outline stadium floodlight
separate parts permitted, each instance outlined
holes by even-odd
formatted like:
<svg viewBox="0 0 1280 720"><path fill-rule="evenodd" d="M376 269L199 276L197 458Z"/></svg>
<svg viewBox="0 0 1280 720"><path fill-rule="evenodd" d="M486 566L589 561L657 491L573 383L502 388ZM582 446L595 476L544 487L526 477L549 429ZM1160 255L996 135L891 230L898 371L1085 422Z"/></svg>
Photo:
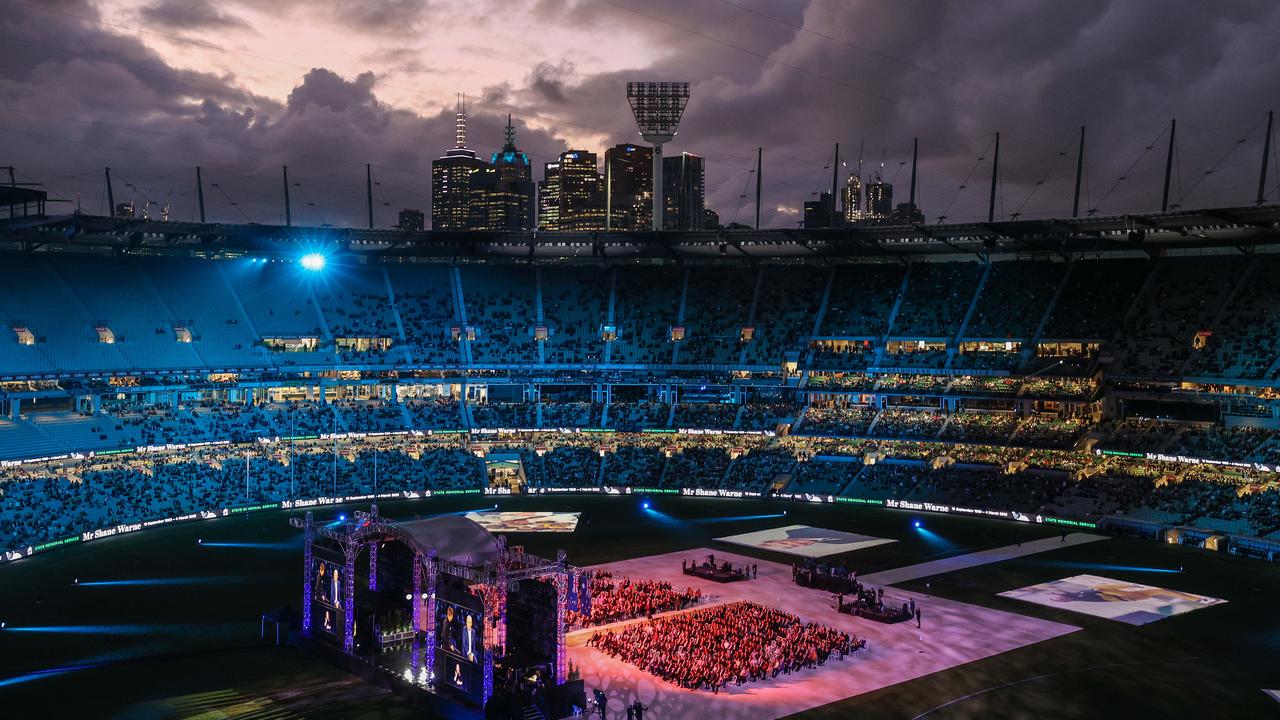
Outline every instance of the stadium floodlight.
<svg viewBox="0 0 1280 720"><path fill-rule="evenodd" d="M681 118L689 98L689 82L627 82L627 98L643 139L653 145L652 196L652 230L662 230L664 202L662 187L663 166L662 146L674 138Z"/></svg>
<svg viewBox="0 0 1280 720"><path fill-rule="evenodd" d="M319 271L324 269L326 263L326 259L324 255L319 253L309 253L302 256L300 260L302 267L310 271Z"/></svg>

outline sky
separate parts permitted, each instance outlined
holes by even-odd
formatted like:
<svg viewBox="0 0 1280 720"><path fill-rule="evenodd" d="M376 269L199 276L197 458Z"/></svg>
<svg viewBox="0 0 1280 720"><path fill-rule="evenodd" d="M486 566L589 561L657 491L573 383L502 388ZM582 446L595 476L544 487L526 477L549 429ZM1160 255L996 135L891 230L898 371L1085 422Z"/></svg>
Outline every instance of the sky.
<svg viewBox="0 0 1280 720"><path fill-rule="evenodd" d="M763 147L763 227L797 227L803 202L830 188L837 142L840 182L862 162L862 176L893 181L896 201L906 200L913 138L919 138L918 202L929 223L986 220L995 132L1001 135L996 217L1069 217L1080 126L1087 126L1083 212L1108 215L1159 210L1171 118L1178 119L1170 203L1185 208L1247 205L1255 200L1267 112L1280 104L1280 2L1247 0L1218 3L1148 0L935 0L55 0L0 0L0 166L14 165L20 182L40 182L59 203L50 212L106 213L104 166L111 166L116 200L167 206L174 220L195 219L195 165L202 166L209 221L282 223L281 165L289 165L294 224L365 225L365 164L372 165L376 227L391 227L400 208L430 209L430 162L453 145L455 98L466 92L471 146L485 155L501 146L508 113L540 180L544 164L566 149L595 151L639 139L624 93L628 80L688 80L692 95L678 134L665 152L689 151L706 157L707 204L726 222L754 222L755 148ZM1273 160L1266 192L1271 203L1280 201L1280 164Z"/></svg>

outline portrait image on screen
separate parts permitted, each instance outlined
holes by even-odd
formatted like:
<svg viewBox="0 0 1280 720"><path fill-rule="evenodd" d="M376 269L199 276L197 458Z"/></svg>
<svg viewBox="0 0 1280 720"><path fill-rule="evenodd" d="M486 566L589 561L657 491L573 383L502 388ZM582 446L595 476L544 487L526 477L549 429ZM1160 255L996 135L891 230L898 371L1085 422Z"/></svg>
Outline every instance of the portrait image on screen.
<svg viewBox="0 0 1280 720"><path fill-rule="evenodd" d="M482 618L477 611L452 603L441 601L437 603L437 642L439 647L459 660L469 663L476 663L483 655L483 641Z"/></svg>
<svg viewBox="0 0 1280 720"><path fill-rule="evenodd" d="M471 685L472 666L468 663L463 662L450 655L444 655L443 673L436 677L442 677L448 685L464 693L470 693Z"/></svg>
<svg viewBox="0 0 1280 720"><path fill-rule="evenodd" d="M328 607L335 609L342 609L343 582L341 566L333 562L321 560L317 562L313 586L313 596L316 601Z"/></svg>

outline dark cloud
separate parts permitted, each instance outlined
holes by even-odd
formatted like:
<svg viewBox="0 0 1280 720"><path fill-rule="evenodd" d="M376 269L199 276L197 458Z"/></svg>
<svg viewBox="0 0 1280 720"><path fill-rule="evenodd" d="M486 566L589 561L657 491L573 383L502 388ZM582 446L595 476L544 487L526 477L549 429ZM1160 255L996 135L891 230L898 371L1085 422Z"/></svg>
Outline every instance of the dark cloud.
<svg viewBox="0 0 1280 720"><path fill-rule="evenodd" d="M530 91L544 101L556 104L562 104L566 102L564 92L566 83L570 81L574 74L574 64L566 60L556 64L541 62L534 66L526 79L526 83Z"/></svg>
<svg viewBox="0 0 1280 720"><path fill-rule="evenodd" d="M427 0L226 0L226 5L252 8L292 22L308 24L315 23L329 24L380 35L400 35L421 28L436 8Z"/></svg>
<svg viewBox="0 0 1280 720"><path fill-rule="evenodd" d="M610 33L638 34L663 49L652 64L601 73L572 49L532 60L521 83L491 82L462 73L458 85L472 96L471 145L485 153L500 146L507 112L514 116L520 144L539 166L566 147L566 137L595 139L602 146L637 137L622 88L627 80L688 79L693 96L671 152L686 150L707 156L708 203L728 221L752 216L749 171L758 145L764 148L765 224L794 223L799 204L830 184L832 144L841 142L843 173L854 167L863 140L868 175L880 166L905 200L912 137L920 137L920 204L931 221L944 212L952 220L985 219L993 134L1002 132L998 215L1065 215L1069 210L1078 126L1089 126L1086 205L1106 214L1158 208L1168 118L1179 118L1174 199L1188 206L1247 204L1254 194L1263 115L1280 95L1280 4L1251 0L1213 6L1137 0L1008 0L998 3L711 0L695 3L673 0L539 0L531 5L535 21L575 29L600 53L608 53ZM301 73L285 100L255 96L231 77L175 69L138 42L103 27L12 5L0 18L0 118L6 153L23 172L94 211L102 205L101 165L135 187L116 191L172 202L179 217L191 216L191 166L200 163L219 188L205 188L210 214L216 219L273 222L280 218L279 166L286 163L301 189L294 197L296 222L363 223L363 164L373 162L382 224L401 206L428 208L430 160L453 143L453 108L425 116L378 101L380 76L368 71L346 78L322 67ZM249 5L289 22L344 22L356 32L383 37L412 31L445 10L422 2L364 3L233 0L216 6L222 14ZM387 58L419 63L449 62L399 42L387 45ZM460 53L519 59L520 48L489 47L481 34ZM79 16L98 17L91 3L66 0L48 7ZM503 9L479 4L466 10L477 15ZM396 63L369 59L380 74Z"/></svg>
<svg viewBox="0 0 1280 720"><path fill-rule="evenodd" d="M0 116L6 160L10 158L25 178L44 182L56 197L80 202L88 212L106 212L102 167L111 165L117 201L153 202L152 215L167 203L176 219L194 218L194 165L204 170L206 207L210 220L275 223L281 220L280 166L289 165L295 223L352 225L364 223L364 165L373 164L379 225L391 225L402 207L429 209L430 160L453 144L453 108L426 117L379 102L375 95L378 79L370 71L346 79L323 67L305 72L283 103L246 93L233 79L173 69L136 41L81 22L0 14L0 33L25 42L0 44ZM490 151L501 145L506 115L474 113L471 122L472 146ZM562 150L564 142L516 120L520 146L539 157L548 157ZM83 5L75 13L90 17L92 10Z"/></svg>
<svg viewBox="0 0 1280 720"><path fill-rule="evenodd" d="M156 26L178 31L213 30L236 28L247 28L248 24L238 18L222 12L207 0L159 0L141 8L139 12L143 20Z"/></svg>
<svg viewBox="0 0 1280 720"><path fill-rule="evenodd" d="M1255 0L1218 8L1150 2L1011 2L981 5L913 0L891 3L815 1L806 4L714 0L707 3L545 0L538 8L548 19L572 20L600 30L623 23L662 39L671 51L651 67L582 77L576 85L560 88L569 103L539 102L536 94L521 95L531 110L588 126L633 132L620 84L631 79L690 79L693 93L676 146L708 155L709 202L730 219L749 178L746 173L755 146L765 147L765 218L779 202L793 207L829 185L832 144L841 141L843 161L855 165L859 140L865 140L869 168L880 165L905 200L912 137L921 138L920 203L931 219L945 211L952 220L985 219L993 135L1002 131L1001 174L996 215L1062 215L1069 212L1077 127L1089 125L1087 203L1103 214L1158 209L1163 145L1144 151L1175 116L1179 118L1178 168L1174 196L1188 206L1247 203L1253 194L1261 143L1260 121L1280 89L1280 45L1266 39L1280 33L1280 6ZM1232 148L1233 152L1212 175L1205 175Z"/></svg>

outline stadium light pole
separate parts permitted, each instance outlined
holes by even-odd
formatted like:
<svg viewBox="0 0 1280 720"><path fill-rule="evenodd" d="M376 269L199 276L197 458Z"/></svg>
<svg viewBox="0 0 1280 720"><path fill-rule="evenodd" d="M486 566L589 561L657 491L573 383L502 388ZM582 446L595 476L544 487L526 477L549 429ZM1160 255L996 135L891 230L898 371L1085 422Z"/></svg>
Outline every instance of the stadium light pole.
<svg viewBox="0 0 1280 720"><path fill-rule="evenodd" d="M1256 204L1261 205L1265 202L1266 179L1268 167L1268 163L1273 132L1274 111L1269 111L1267 115L1267 124L1262 153L1262 158L1260 176L1257 193Z"/></svg>
<svg viewBox="0 0 1280 720"><path fill-rule="evenodd" d="M662 189L663 145L673 139L689 97L689 82L628 82L626 87L627 97L642 138L653 145L652 194L652 230L662 230L664 202Z"/></svg>

